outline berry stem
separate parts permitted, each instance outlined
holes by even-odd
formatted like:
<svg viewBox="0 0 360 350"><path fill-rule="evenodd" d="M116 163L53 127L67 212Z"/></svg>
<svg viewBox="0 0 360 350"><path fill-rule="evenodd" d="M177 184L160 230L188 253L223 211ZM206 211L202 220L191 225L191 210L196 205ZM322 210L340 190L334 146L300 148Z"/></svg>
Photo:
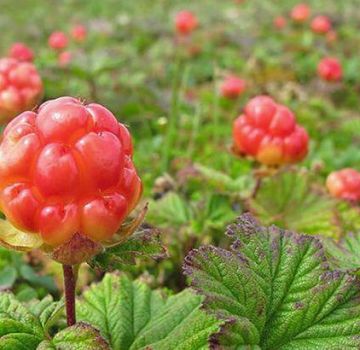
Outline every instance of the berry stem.
<svg viewBox="0 0 360 350"><path fill-rule="evenodd" d="M73 266L64 264L63 267L64 282L65 296L66 312L67 320L67 324L69 327L75 324L76 323L75 302L76 275L74 274L74 270Z"/></svg>

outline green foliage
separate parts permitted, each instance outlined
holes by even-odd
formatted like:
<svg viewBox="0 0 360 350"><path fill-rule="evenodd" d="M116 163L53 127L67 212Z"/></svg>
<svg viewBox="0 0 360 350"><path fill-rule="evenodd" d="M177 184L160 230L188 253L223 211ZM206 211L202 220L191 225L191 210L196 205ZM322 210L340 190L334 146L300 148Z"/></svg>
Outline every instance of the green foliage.
<svg viewBox="0 0 360 350"><path fill-rule="evenodd" d="M334 222L334 201L323 195L315 187L314 176L307 172L302 170L291 170L289 171L282 171L271 177L263 179L255 198L249 200L249 208L251 213L265 225L275 224L281 227L309 234L321 234L331 236L335 234L337 228Z"/></svg>
<svg viewBox="0 0 360 350"><path fill-rule="evenodd" d="M210 312L223 318L226 323L218 333L211 338L214 348L220 344L228 349L314 349L347 349L360 347L360 307L359 303L360 293L359 282L347 273L329 269L321 243L315 238L280 229L274 226L268 228L260 226L250 215L243 215L236 223L228 228L227 233L233 240L232 251L210 246L205 246L190 253L185 262L185 272L190 276L193 286L206 297L205 306Z"/></svg>
<svg viewBox="0 0 360 350"><path fill-rule="evenodd" d="M159 350L183 349L188 350L206 349L209 336L219 329L219 322L212 316L208 316L200 309L202 297L194 294L190 291L186 290L174 296L167 296L165 291L160 290L152 291L143 283L139 281L132 282L126 275L107 274L101 283L91 286L89 290L85 291L77 307L77 314L80 319L97 327L113 349L130 350L149 348Z"/></svg>

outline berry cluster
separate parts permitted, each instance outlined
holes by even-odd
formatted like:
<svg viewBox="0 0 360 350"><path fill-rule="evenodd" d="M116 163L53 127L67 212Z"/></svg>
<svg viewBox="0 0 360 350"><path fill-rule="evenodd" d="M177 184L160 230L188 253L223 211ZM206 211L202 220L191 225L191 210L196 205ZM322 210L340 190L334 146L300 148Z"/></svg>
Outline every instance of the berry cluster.
<svg viewBox="0 0 360 350"><path fill-rule="evenodd" d="M0 147L0 201L1 209L14 226L23 231L39 233L47 244L57 246L69 240L76 233L80 233L95 241L101 241L111 237L119 228L125 218L138 202L142 186L132 161L132 146L131 137L125 126L117 121L112 113L99 104L83 105L79 100L69 97L63 97L43 103L36 112L24 112L12 121L5 129Z"/></svg>
<svg viewBox="0 0 360 350"><path fill-rule="evenodd" d="M326 181L326 185L331 195L338 198L355 201L360 201L360 172L350 168L346 168L339 171L332 172L328 177Z"/></svg>
<svg viewBox="0 0 360 350"><path fill-rule="evenodd" d="M0 123L4 123L23 111L31 109L40 101L43 93L43 85L40 77L35 67L32 63L18 61L12 58L4 58L0 60Z"/></svg>
<svg viewBox="0 0 360 350"><path fill-rule="evenodd" d="M308 135L304 128L296 124L295 116L287 107L276 103L273 99L267 96L257 96L249 101L244 110L244 114L240 116L234 121L233 128L234 149L236 153L253 157L262 164L271 165L279 165L291 163L295 163L302 160L306 155L308 151Z"/></svg>

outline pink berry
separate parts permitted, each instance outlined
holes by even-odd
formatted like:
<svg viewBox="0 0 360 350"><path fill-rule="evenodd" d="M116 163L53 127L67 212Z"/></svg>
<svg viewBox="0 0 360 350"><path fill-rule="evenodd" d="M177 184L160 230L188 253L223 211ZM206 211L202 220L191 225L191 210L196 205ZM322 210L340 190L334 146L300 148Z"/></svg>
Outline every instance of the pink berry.
<svg viewBox="0 0 360 350"><path fill-rule="evenodd" d="M300 3L293 8L291 12L291 16L292 20L296 22L301 23L305 22L310 16L311 12L310 8L307 4L303 3Z"/></svg>
<svg viewBox="0 0 360 350"><path fill-rule="evenodd" d="M311 28L314 33L321 34L325 34L331 30L332 26L331 22L327 16L317 16L312 20L311 24Z"/></svg>
<svg viewBox="0 0 360 350"><path fill-rule="evenodd" d="M71 52L67 51L64 51L60 53L58 57L58 62L59 66L64 67L66 67L70 63L72 59L72 55Z"/></svg>
<svg viewBox="0 0 360 350"><path fill-rule="evenodd" d="M326 181L326 185L330 194L335 197L338 198L355 201L360 201L360 172L350 168L346 168L339 171L332 172L328 177Z"/></svg>
<svg viewBox="0 0 360 350"><path fill-rule="evenodd" d="M68 39L64 32L58 31L54 31L50 36L48 40L48 43L51 48L55 50L60 50L66 48L68 44Z"/></svg>
<svg viewBox="0 0 360 350"><path fill-rule="evenodd" d="M278 16L274 19L273 23L275 27L275 28L279 29L283 29L287 24L287 21L285 17L283 16Z"/></svg>
<svg viewBox="0 0 360 350"><path fill-rule="evenodd" d="M246 84L244 80L237 77L238 76L230 75L224 80L220 88L221 95L226 98L230 99L234 99L236 98L243 93L246 87Z"/></svg>
<svg viewBox="0 0 360 350"><path fill-rule="evenodd" d="M333 82L337 82L341 80L343 75L342 71L342 67L338 59L331 57L326 57L328 58L324 58L319 62L317 70L319 75L322 80Z"/></svg>
<svg viewBox="0 0 360 350"><path fill-rule="evenodd" d="M198 25L198 19L192 12L184 10L176 14L175 21L175 26L178 33L182 35L187 35L194 31Z"/></svg>
<svg viewBox="0 0 360 350"><path fill-rule="evenodd" d="M29 47L22 43L18 42L13 44L10 48L9 53L9 57L16 59L20 61L25 61L32 62L34 58L34 56L33 52Z"/></svg>
<svg viewBox="0 0 360 350"><path fill-rule="evenodd" d="M87 33L86 27L82 25L75 25L71 30L71 35L73 39L77 42L82 42L86 39Z"/></svg>

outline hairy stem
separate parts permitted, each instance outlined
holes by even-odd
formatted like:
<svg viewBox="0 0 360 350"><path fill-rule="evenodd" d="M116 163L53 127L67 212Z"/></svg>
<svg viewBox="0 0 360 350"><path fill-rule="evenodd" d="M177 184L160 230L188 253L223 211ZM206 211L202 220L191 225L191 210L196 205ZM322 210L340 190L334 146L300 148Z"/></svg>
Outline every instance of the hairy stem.
<svg viewBox="0 0 360 350"><path fill-rule="evenodd" d="M75 298L76 278L73 266L64 264L63 267L64 282L65 296L66 311L67 321L67 325L70 326L74 325L76 323L75 304Z"/></svg>

